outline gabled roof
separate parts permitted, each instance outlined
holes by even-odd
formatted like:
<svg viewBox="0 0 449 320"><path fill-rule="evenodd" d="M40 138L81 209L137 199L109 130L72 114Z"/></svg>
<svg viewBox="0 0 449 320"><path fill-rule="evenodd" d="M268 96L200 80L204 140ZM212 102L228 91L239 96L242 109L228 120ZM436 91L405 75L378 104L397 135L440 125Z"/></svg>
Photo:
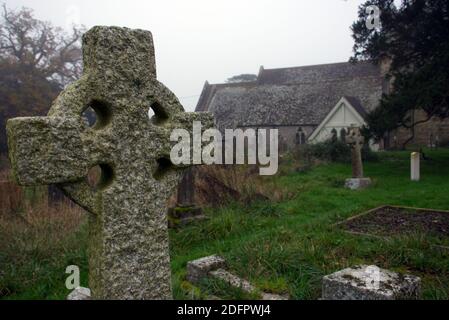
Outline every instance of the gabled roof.
<svg viewBox="0 0 449 320"><path fill-rule="evenodd" d="M211 85L206 83L195 111L208 111L213 113L219 128L234 128L240 126L285 125L305 125L318 126L339 100L344 96L349 96L348 100L360 114L364 113L361 109L372 110L377 106L382 94L382 80L378 66L366 62L361 62L356 64L346 63L276 69L267 69L261 68L256 82ZM362 104L366 108L361 108Z"/></svg>
<svg viewBox="0 0 449 320"><path fill-rule="evenodd" d="M365 123L365 117L367 113L366 112L359 99L353 97L347 96L343 96L327 115L314 131L309 135L308 140L310 141L314 139L319 133L322 129L329 121L335 114L339 109L340 105L343 103L351 110L354 115L358 119L360 123Z"/></svg>
<svg viewBox="0 0 449 320"><path fill-rule="evenodd" d="M343 98L352 106L363 119L365 119L368 113L364 107L363 106L361 102L358 98L350 96L344 96Z"/></svg>
<svg viewBox="0 0 449 320"><path fill-rule="evenodd" d="M201 94L196 107L195 112L201 112L208 111L209 106L212 98L217 91L225 88L244 87L252 87L258 84L255 82L230 83L214 84L210 84L207 80L203 86L203 90Z"/></svg>

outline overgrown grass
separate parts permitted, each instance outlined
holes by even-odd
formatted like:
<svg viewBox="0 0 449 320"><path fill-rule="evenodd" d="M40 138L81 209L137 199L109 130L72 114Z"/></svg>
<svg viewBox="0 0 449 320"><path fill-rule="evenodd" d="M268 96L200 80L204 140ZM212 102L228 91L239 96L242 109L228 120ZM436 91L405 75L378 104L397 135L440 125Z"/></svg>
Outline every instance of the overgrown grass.
<svg viewBox="0 0 449 320"><path fill-rule="evenodd" d="M232 272L249 280L261 290L282 294L287 293L294 299L316 299L321 296L321 276L355 264L375 264L381 267L422 276L424 299L449 299L449 252L435 248L434 244L449 245L448 239L439 239L420 233L408 236L397 235L388 240L351 235L332 225L363 211L385 204L441 209L449 209L449 149L426 152L431 159L422 163L422 182L411 182L409 176L409 153L404 152L384 153L379 154L379 161L366 163L364 172L374 180L374 185L366 190L354 192L343 188L344 181L352 172L349 164L325 164L300 172L283 168L284 174L274 177L265 177L261 183L280 186L290 195L275 202L255 202L250 205L236 202L221 208L205 210L210 219L178 230L170 230L173 289L175 299L203 299L211 295L234 299L245 297L242 293L211 281L206 281L196 288L185 282L186 263L191 260L216 253L225 257ZM86 235L85 224L79 232L70 234L53 247L49 246L45 250L29 251L15 245L17 257L11 260L12 249L7 252L0 251L0 287L10 289L7 299L27 298L63 299L68 292L64 286L66 276L64 272L67 265L73 264L81 266L83 285L86 285L87 258L85 253Z"/></svg>
<svg viewBox="0 0 449 320"><path fill-rule="evenodd" d="M87 265L86 246L87 232L85 214L81 209L75 208L68 204L61 203L55 206L35 209L24 213L20 221L0 218L0 298L7 299L60 299L65 297L69 291L65 288L65 280L68 275L64 273L68 265L78 265L81 270L81 283L87 286Z"/></svg>
<svg viewBox="0 0 449 320"><path fill-rule="evenodd" d="M437 239L424 234L415 234L411 236L394 236L389 240L350 235L332 226L337 222L364 211L385 204L440 209L449 209L449 150L427 151L430 160L422 162L422 181L418 183L409 181L409 152L379 153L379 161L366 163L365 168L366 174L374 179L374 186L366 190L353 192L342 188L344 181L352 172L349 164L324 164L302 173L282 170L289 173L279 177L271 178L288 190L295 193L295 197L278 203L255 204L248 207L234 204L224 208L208 212L210 221L171 232L172 261L176 298L186 298L181 287L187 261L212 254L220 254L226 258L232 271L256 284L264 290L279 293L287 292L295 299L316 299L320 297L322 276L355 264L375 264L381 267L414 274L423 277L423 296L427 299L449 299L449 252L435 248L433 244L448 245L448 239ZM202 287L206 292L210 288Z"/></svg>

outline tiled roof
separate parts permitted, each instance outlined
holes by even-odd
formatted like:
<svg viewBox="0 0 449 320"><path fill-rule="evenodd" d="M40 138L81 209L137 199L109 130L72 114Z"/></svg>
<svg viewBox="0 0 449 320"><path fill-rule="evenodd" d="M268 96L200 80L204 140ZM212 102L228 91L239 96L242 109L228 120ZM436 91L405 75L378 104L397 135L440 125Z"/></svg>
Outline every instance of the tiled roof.
<svg viewBox="0 0 449 320"><path fill-rule="evenodd" d="M318 125L339 100L345 95L361 115L365 116L367 111L374 109L381 97L382 91L382 80L378 67L366 62L355 64L346 63L278 69L261 69L257 82L212 85L206 84L198 104L196 111L208 111L214 114L218 127L222 129L243 126L278 125Z"/></svg>

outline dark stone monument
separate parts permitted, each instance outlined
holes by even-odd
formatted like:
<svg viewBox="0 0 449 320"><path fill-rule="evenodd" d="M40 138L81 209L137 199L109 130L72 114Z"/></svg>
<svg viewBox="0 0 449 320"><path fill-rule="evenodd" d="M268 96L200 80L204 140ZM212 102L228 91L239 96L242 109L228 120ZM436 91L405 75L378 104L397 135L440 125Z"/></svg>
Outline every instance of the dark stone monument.
<svg viewBox="0 0 449 320"><path fill-rule="evenodd" d="M185 225L194 221L202 220L206 218L203 213L202 209L195 205L195 172L194 168L188 168L184 174L181 181L178 186L177 191L177 202L176 207L170 208L168 214L168 219L169 227L173 228Z"/></svg>

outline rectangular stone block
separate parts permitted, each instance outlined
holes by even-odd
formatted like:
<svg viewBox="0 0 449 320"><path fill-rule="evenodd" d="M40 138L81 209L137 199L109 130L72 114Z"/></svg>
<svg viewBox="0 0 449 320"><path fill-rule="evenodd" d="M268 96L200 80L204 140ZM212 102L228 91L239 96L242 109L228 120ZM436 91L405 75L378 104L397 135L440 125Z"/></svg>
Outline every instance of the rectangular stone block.
<svg viewBox="0 0 449 320"><path fill-rule="evenodd" d="M213 278L220 280L226 283L232 287L237 288L248 294L255 294L259 295L261 300L289 300L289 296L263 292L259 290L248 281L237 276L223 269L219 269L214 271L209 272L209 275Z"/></svg>
<svg viewBox="0 0 449 320"><path fill-rule="evenodd" d="M419 299L421 294L421 278L410 275L404 275L384 269L381 269L376 266L367 266L363 265L342 270L327 276L323 277L323 285L322 300L412 300Z"/></svg>
<svg viewBox="0 0 449 320"><path fill-rule="evenodd" d="M214 271L210 272L210 275L214 278L223 281L233 287L240 289L244 292L249 293L256 293L257 289L248 281L237 276L227 271L222 269L219 269Z"/></svg>
<svg viewBox="0 0 449 320"><path fill-rule="evenodd" d="M217 269L224 268L226 264L224 258L214 255L202 258L201 258L187 263L187 280L193 283L197 283L203 278L207 277L209 272Z"/></svg>

